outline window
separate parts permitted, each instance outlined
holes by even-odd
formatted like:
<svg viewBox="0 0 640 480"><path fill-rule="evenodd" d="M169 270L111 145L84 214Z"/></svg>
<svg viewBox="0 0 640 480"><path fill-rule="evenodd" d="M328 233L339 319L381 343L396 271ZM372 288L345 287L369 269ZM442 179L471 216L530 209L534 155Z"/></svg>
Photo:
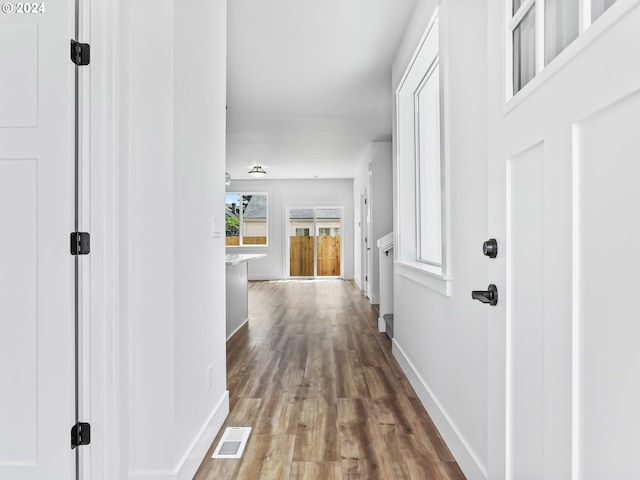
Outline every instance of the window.
<svg viewBox="0 0 640 480"><path fill-rule="evenodd" d="M397 223L398 273L445 295L451 295L451 281L449 273L448 223L448 192L446 147L444 137L446 113L444 109L439 50L438 10L437 9L396 91L396 151L397 161L396 190L398 209Z"/></svg>
<svg viewBox="0 0 640 480"><path fill-rule="evenodd" d="M546 0L545 7L545 65L550 62L574 40L578 37L579 27L579 0Z"/></svg>
<svg viewBox="0 0 640 480"><path fill-rule="evenodd" d="M536 69L535 46L535 18L534 9L530 6L529 10L523 15L522 19L513 30L513 88L515 93L522 89L535 75Z"/></svg>
<svg viewBox="0 0 640 480"><path fill-rule="evenodd" d="M442 187L441 168L440 113L439 60L437 56L417 89L415 97L416 118L415 122L416 134L415 132L416 169L418 205L416 220L417 226L417 260L423 262L442 267Z"/></svg>
<svg viewBox="0 0 640 480"><path fill-rule="evenodd" d="M616 1L614 0L507 0L511 14L508 27L511 38L511 58L512 96L517 93L551 62L594 21Z"/></svg>
<svg viewBox="0 0 640 480"><path fill-rule="evenodd" d="M263 193L255 194L227 193L225 196L225 214L226 246L264 246L268 244L268 203L267 194Z"/></svg>
<svg viewBox="0 0 640 480"><path fill-rule="evenodd" d="M340 228L338 227L319 227L319 236L340 236Z"/></svg>

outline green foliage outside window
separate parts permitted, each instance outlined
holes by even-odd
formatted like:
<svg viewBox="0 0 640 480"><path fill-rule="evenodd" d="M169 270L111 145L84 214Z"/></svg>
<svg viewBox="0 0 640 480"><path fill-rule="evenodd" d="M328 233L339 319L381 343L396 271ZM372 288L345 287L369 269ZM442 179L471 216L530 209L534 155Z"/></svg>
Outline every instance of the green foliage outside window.
<svg viewBox="0 0 640 480"><path fill-rule="evenodd" d="M226 223L225 227L226 231L226 237L236 237L240 235L240 222L239 218L230 216L227 213L226 218Z"/></svg>

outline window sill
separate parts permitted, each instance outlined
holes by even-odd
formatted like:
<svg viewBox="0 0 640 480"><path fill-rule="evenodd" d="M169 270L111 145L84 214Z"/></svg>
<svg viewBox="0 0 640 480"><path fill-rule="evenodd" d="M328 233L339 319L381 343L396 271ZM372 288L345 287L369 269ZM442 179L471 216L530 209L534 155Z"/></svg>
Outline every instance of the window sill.
<svg viewBox="0 0 640 480"><path fill-rule="evenodd" d="M451 278L442 274L441 268L417 262L401 261L396 261L396 270L398 274L404 277L430 289L444 296L448 297L452 296L452 282Z"/></svg>

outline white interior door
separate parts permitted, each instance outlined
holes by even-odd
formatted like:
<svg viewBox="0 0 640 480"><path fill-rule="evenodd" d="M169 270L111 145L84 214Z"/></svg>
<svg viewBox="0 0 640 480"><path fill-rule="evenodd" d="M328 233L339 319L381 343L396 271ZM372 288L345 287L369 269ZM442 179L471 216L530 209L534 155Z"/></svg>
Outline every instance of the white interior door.
<svg viewBox="0 0 640 480"><path fill-rule="evenodd" d="M637 182L640 177L640 62L636 61L640 35L640 9L637 1L619 0L524 88L516 97L505 103L505 71L510 82L508 55L510 35L505 35L505 2L495 1L490 9L490 105L503 105L490 111L489 180L489 235L498 239L499 257L489 260L489 282L498 285L499 305L489 308L489 401L489 476L492 480L640 478L640 463L636 460L640 425L640 384L637 380L640 366L639 327L636 298L640 263L640 189Z"/></svg>
<svg viewBox="0 0 640 480"><path fill-rule="evenodd" d="M365 211L364 222L365 227L364 230L364 253L365 263L364 265L365 293L370 300L372 295L371 282L371 273L373 270L373 251L372 249L373 241L371 237L372 233L371 224L371 210L370 185L365 190L364 199L365 197L364 213Z"/></svg>
<svg viewBox="0 0 640 480"><path fill-rule="evenodd" d="M73 224L72 80L73 67L69 55L71 17L70 2L59 2L31 4L5 3L0 14L0 280L0 381L2 388L0 399L0 478L16 480L74 479L74 455L70 446L70 431L74 421L73 264L69 246L69 237Z"/></svg>

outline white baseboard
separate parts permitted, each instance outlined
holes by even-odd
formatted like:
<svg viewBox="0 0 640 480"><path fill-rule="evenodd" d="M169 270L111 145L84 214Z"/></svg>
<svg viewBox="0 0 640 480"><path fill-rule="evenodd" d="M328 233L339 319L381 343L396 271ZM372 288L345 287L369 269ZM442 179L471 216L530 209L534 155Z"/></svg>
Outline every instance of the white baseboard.
<svg viewBox="0 0 640 480"><path fill-rule="evenodd" d="M287 280L287 277L283 276L275 275L268 275L252 274L254 275L248 274L248 281L278 281ZM354 276L345 276L341 278L344 280L354 280ZM322 277L318 277L318 279L322 279Z"/></svg>
<svg viewBox="0 0 640 480"><path fill-rule="evenodd" d="M439 402L398 343L396 339L392 339L392 352L437 428L466 477L470 480L486 480L488 476L487 470L482 464L475 453L470 447L464 437L452 421L446 411Z"/></svg>
<svg viewBox="0 0 640 480"><path fill-rule="evenodd" d="M229 392L225 391L202 428L185 454L173 471L141 471L128 473L128 480L192 480L195 474L217 434L220 430L229 412Z"/></svg>
<svg viewBox="0 0 640 480"><path fill-rule="evenodd" d="M130 480L175 480L175 473L168 471L144 471L142 472L135 472L129 473L128 478Z"/></svg>
<svg viewBox="0 0 640 480"><path fill-rule="evenodd" d="M228 341L249 321L249 318L248 318L240 324L226 339L226 341Z"/></svg>
<svg viewBox="0 0 640 480"><path fill-rule="evenodd" d="M176 468L176 480L192 480L202 461L229 413L229 393L227 389L220 399L206 422L197 436L189 449Z"/></svg>
<svg viewBox="0 0 640 480"><path fill-rule="evenodd" d="M248 276L248 280L251 281L272 281L283 280L287 279L284 276L274 275L249 274Z"/></svg>
<svg viewBox="0 0 640 480"><path fill-rule="evenodd" d="M386 332L386 323L382 317L378 317L378 328L379 332Z"/></svg>

